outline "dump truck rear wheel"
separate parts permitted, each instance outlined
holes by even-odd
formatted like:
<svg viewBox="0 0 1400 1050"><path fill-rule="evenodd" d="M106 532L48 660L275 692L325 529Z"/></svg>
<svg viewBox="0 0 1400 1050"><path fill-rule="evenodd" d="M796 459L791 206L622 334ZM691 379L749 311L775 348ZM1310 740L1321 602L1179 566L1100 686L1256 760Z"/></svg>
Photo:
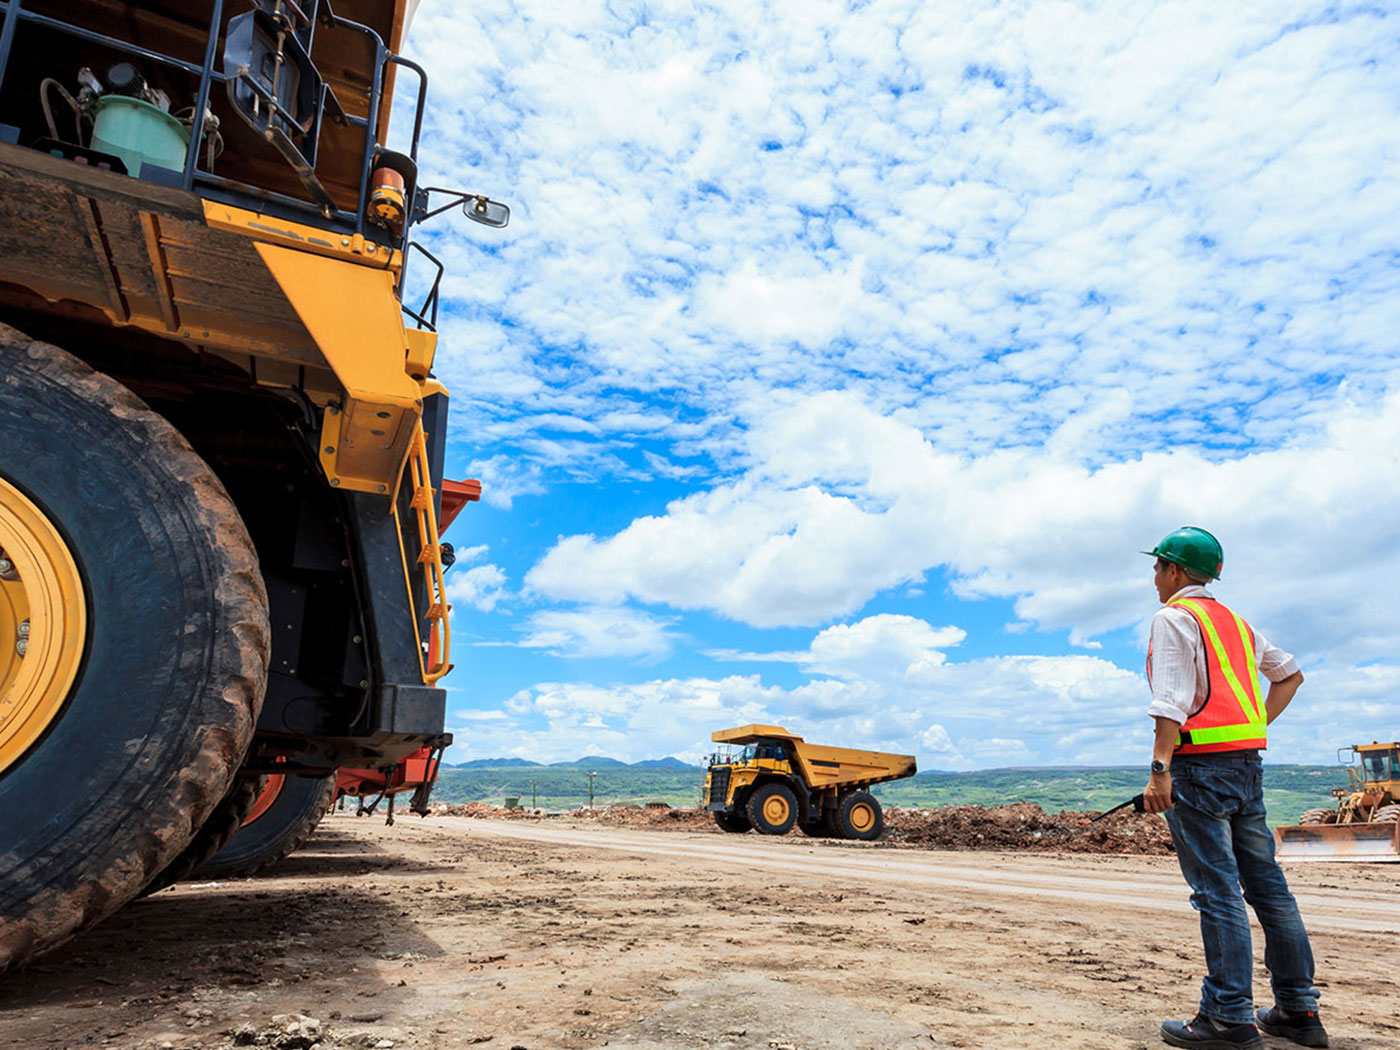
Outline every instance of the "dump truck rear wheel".
<svg viewBox="0 0 1400 1050"><path fill-rule="evenodd" d="M884 829L882 809L879 802L867 792L856 791L843 796L838 803L835 822L842 838L865 841L877 839Z"/></svg>
<svg viewBox="0 0 1400 1050"><path fill-rule="evenodd" d="M47 609L47 641L30 625L28 650L43 652L72 613L84 615L82 644L60 646L78 659L71 683L52 693L60 679L48 665L37 734L0 740L0 858L0 970L53 947L128 902L181 852L227 792L250 741L265 687L269 646L266 595L254 549L239 515L217 477L181 436L128 390L65 352L0 325L0 429L5 452L0 467L0 546L14 545L20 585ZM43 535L58 535L81 584L81 593L62 585L63 556L39 553ZM17 509L33 508L48 525L28 524L18 541ZM0 691L0 723L7 723L11 689Z"/></svg>
<svg viewBox="0 0 1400 1050"><path fill-rule="evenodd" d="M746 833L753 829L748 817L744 813L737 811L729 813L715 811L713 815L717 826L723 831L729 833Z"/></svg>
<svg viewBox="0 0 1400 1050"><path fill-rule="evenodd" d="M753 791L746 806L749 821L760 834L771 835L784 835L792 828L798 815L796 797L790 788L783 784L774 782L762 785Z"/></svg>
<svg viewBox="0 0 1400 1050"><path fill-rule="evenodd" d="M1315 808L1304 811L1297 822L1301 825L1314 825L1335 823L1337 818L1337 811L1329 808Z"/></svg>
<svg viewBox="0 0 1400 1050"><path fill-rule="evenodd" d="M1395 822L1400 821L1400 804L1388 804L1380 808L1372 815L1371 822L1376 823Z"/></svg>
<svg viewBox="0 0 1400 1050"><path fill-rule="evenodd" d="M197 868L211 859L238 831L248 819L264 793L270 777L243 774L237 777L232 788L179 856L142 890L140 896L144 897L170 887L190 877Z"/></svg>
<svg viewBox="0 0 1400 1050"><path fill-rule="evenodd" d="M304 845L331 807L335 797L336 776L316 778L291 775L283 778L279 790L269 804L238 829L221 849L193 872L193 878L222 878L252 875L280 861Z"/></svg>

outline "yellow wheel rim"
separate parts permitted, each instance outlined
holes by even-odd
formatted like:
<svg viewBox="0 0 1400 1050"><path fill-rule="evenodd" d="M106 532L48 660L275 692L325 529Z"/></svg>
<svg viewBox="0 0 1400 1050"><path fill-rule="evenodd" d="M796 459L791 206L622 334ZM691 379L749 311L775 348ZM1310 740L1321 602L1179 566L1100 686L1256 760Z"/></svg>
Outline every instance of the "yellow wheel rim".
<svg viewBox="0 0 1400 1050"><path fill-rule="evenodd" d="M86 599L75 561L62 537L38 506L0 477L0 773L12 766L58 717L81 665L86 633Z"/></svg>
<svg viewBox="0 0 1400 1050"><path fill-rule="evenodd" d="M764 818L770 825L777 826L787 821L790 813L790 807L786 799L779 795L774 795L769 797L764 801L762 810Z"/></svg>
<svg viewBox="0 0 1400 1050"><path fill-rule="evenodd" d="M873 808L865 803L857 803L850 808L849 819L853 829L859 832L868 831L875 823L875 814Z"/></svg>

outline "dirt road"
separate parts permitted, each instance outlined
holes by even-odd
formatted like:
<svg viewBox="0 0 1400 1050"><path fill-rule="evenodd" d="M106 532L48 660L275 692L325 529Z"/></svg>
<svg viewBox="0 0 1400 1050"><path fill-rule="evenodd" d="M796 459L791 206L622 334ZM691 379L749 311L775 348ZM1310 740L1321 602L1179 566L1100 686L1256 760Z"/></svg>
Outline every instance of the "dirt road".
<svg viewBox="0 0 1400 1050"><path fill-rule="evenodd" d="M180 886L128 908L103 927L18 973L0 977L0 1047L222 1048L237 1045L333 1048L618 1048L636 1050L910 1050L928 1047L1156 1048L1161 1018L1192 1013L1200 969L1197 925L1172 858L915 851L816 840L621 829L574 822L401 819L393 828L339 814L299 853L266 878ZM1339 1050L1400 1050L1400 984L1389 974L1400 936L1400 902L1393 866L1315 865L1289 871L1315 939L1326 1018ZM1261 965L1256 988L1268 995Z"/></svg>

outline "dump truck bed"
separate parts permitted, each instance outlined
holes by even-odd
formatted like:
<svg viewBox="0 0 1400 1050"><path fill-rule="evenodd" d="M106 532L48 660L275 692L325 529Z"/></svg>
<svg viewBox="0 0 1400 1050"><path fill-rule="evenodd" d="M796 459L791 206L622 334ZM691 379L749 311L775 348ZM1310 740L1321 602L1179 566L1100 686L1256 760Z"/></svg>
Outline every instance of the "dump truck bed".
<svg viewBox="0 0 1400 1050"><path fill-rule="evenodd" d="M713 742L744 745L767 740L781 740L787 745L794 766L810 788L867 785L905 778L917 773L916 756L810 744L801 737L777 726L752 724L741 727L713 732Z"/></svg>

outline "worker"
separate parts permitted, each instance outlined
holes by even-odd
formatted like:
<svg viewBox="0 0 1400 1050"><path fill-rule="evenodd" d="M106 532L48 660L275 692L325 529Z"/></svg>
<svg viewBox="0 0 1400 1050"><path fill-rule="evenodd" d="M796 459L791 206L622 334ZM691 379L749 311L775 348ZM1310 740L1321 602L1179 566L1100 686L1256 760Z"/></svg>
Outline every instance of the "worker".
<svg viewBox="0 0 1400 1050"><path fill-rule="evenodd" d="M1329 1038L1319 1018L1312 951L1297 905L1274 855L1274 841L1265 820L1260 752L1266 747L1267 728L1289 704L1304 678L1293 656L1271 644L1207 590L1205 584L1220 577L1224 553L1214 535L1190 525L1171 532L1153 549L1155 589L1163 607L1152 620L1147 666L1155 733L1150 775L1143 795L1146 810L1166 815L1182 872L1192 891L1190 901L1199 914L1207 968L1197 1015L1190 1021L1167 1020L1161 1027L1162 1040L1173 1046L1226 1050L1263 1047L1259 1029L1307 1047L1327 1047ZM1253 957L1246 901L1252 906L1265 934L1265 962L1271 976L1274 1006L1255 1012L1252 991ZM1261 695L1260 673L1271 683L1266 696Z"/></svg>

